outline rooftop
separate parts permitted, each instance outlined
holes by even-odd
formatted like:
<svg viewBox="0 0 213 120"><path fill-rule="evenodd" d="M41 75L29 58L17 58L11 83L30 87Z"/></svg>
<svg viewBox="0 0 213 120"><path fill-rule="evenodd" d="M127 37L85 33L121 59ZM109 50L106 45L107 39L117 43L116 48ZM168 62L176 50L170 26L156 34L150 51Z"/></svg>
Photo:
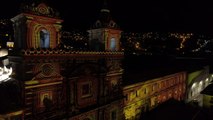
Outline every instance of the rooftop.
<svg viewBox="0 0 213 120"><path fill-rule="evenodd" d="M140 120L210 120L213 116L211 111L204 109L199 108L192 106L189 105L179 101L173 100L175 99L171 99L166 102L163 103L156 108L152 110L144 116L140 118L142 119Z"/></svg>
<svg viewBox="0 0 213 120"><path fill-rule="evenodd" d="M209 84L202 92L201 90L201 94L209 95L213 96L213 83Z"/></svg>
<svg viewBox="0 0 213 120"><path fill-rule="evenodd" d="M209 65L209 61L208 59L200 58L182 58L167 56L126 56L124 59L123 63L124 73L123 80L124 85L134 84L135 83L145 81L156 78L161 77L183 71L190 72L198 70L203 69L203 67Z"/></svg>

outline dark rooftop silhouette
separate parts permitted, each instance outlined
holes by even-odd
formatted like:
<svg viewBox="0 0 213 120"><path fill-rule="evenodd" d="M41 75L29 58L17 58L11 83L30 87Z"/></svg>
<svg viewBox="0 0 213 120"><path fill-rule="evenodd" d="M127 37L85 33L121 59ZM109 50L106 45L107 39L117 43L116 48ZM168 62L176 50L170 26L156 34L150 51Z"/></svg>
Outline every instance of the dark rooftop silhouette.
<svg viewBox="0 0 213 120"><path fill-rule="evenodd" d="M212 111L210 111L193 106L186 104L183 102L178 101L173 99L171 99L167 101L158 106L154 109L149 112L145 115L141 117L141 120L211 120L213 116Z"/></svg>
<svg viewBox="0 0 213 120"><path fill-rule="evenodd" d="M201 58L178 58L171 56L162 56L164 55L158 56L146 56L140 55L142 56L137 56L131 55L133 56L127 56L125 57L123 62L123 66L125 70L124 73L124 78L123 76L124 81L123 83L128 85L129 84L145 81L156 78L161 77L179 72L185 71L189 72L199 70L204 68L202 67L209 65L210 61L209 59Z"/></svg>

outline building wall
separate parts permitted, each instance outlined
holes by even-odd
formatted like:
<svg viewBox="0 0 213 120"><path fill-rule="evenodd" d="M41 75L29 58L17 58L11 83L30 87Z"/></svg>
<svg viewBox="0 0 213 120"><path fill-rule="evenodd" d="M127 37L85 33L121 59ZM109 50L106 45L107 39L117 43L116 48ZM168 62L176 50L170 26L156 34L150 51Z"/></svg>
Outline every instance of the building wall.
<svg viewBox="0 0 213 120"><path fill-rule="evenodd" d="M203 107L206 108L211 108L212 110L213 106L213 96L209 95L203 95Z"/></svg>
<svg viewBox="0 0 213 120"><path fill-rule="evenodd" d="M187 78L187 83L186 81L187 89L186 98L186 102L194 102L200 106L204 105L203 104L203 100L202 96L203 97L200 93L210 82L211 81L211 77L209 73L209 66L207 66L203 67L203 68L196 71L195 71L188 73Z"/></svg>
<svg viewBox="0 0 213 120"><path fill-rule="evenodd" d="M97 50L96 52L84 51L77 51L65 50L58 48L60 41L60 33L63 21L56 15L54 9L43 3L22 6L25 11L11 19L14 25L15 43L19 53L20 54L9 56L14 69L15 78L21 82L22 90L22 106L24 110L24 119L27 120L61 119L82 120L110 120L117 120L122 119L122 110L118 107L123 106L122 91L122 77L123 71L121 67L121 61L123 58L123 52L116 52L119 48L120 30L114 30L112 29L108 30L104 28L99 30L91 30L90 37L96 40L91 46L97 46L102 48ZM116 38L116 51L108 52L108 40L108 36Z"/></svg>
<svg viewBox="0 0 213 120"><path fill-rule="evenodd" d="M173 98L180 101L184 99L185 93L186 72L180 72L178 73L177 73L162 77L138 83L131 85L125 86L123 89L123 93L125 97L124 104L124 112L125 118L126 120L131 119L139 119L142 114L154 108L161 103L162 103L167 100Z"/></svg>
<svg viewBox="0 0 213 120"><path fill-rule="evenodd" d="M165 101L172 98L179 100L184 100L186 88L186 72L181 72L158 78L126 86L122 86L122 78L123 70L121 67L121 61L123 58L123 52L115 52L120 50L120 44L121 30L105 28L95 29L89 30L89 42L92 50L96 50L98 52L80 51L73 51L53 50L60 43L60 36L61 24L63 21L57 18L50 18L44 12L37 14L21 14L13 18L14 26L15 42L16 48L23 49L21 54L9 57L12 62L16 79L22 82L22 103L24 118L26 120L64 119L75 120L111 120L138 119L144 113L154 108ZM41 37L40 33L43 29L49 32L50 41L49 49L45 50L39 49L36 48L41 48ZM200 84L201 81L193 79L187 87L193 86L194 80ZM114 38L115 49L111 47L112 38ZM48 8L50 7L41 4L43 6ZM188 93L194 90L189 89ZM125 97L123 100L123 94Z"/></svg>
<svg viewBox="0 0 213 120"><path fill-rule="evenodd" d="M28 120L32 119L36 120L41 119L59 119L63 118L70 119L87 119L83 116L90 116L92 120L110 120L108 119L117 120L121 120L123 113L121 108L119 107L123 106L122 91L122 77L123 71L121 67L121 60L123 57L123 53L119 52L115 54L115 52L91 52L81 52L77 54L54 52L53 51L49 53L42 51L35 50L30 52L22 52L25 54L21 56L10 56L11 63L13 64L14 72L16 75L16 79L22 80L22 97L24 112L24 119ZM44 100L45 97L49 99Z"/></svg>
<svg viewBox="0 0 213 120"><path fill-rule="evenodd" d="M0 114L0 120L23 120L24 119L23 110L19 110L11 112L4 114Z"/></svg>

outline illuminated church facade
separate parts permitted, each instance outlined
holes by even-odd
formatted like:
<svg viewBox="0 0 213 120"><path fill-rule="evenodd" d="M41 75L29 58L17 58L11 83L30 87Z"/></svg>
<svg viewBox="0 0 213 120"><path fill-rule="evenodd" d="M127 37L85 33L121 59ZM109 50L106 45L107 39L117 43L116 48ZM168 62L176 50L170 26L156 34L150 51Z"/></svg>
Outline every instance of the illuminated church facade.
<svg viewBox="0 0 213 120"><path fill-rule="evenodd" d="M122 120L139 119L141 114L153 109L160 104L172 98L180 101L185 99L186 90L187 72L183 71L153 79L126 85L123 85L123 74L122 61L124 57L124 53L120 45L121 31L118 25L112 19L110 15L110 11L105 5L100 11L100 17L88 31L89 35L89 50L85 51L75 51L60 48L62 25L63 20L58 16L58 12L44 3L32 4L28 4L24 5L20 14L11 19L13 23L14 31L14 49L15 53L8 56L13 69L12 76L19 81L21 86L20 99L21 102L20 109L9 112L8 114L0 115L0 118L6 119L43 120Z"/></svg>
<svg viewBox="0 0 213 120"><path fill-rule="evenodd" d="M63 21L57 16L57 12L50 7L43 3L40 3L33 6L31 5L25 5L23 8L22 13L11 19L14 25L14 36L15 38L14 43L15 45L14 50L19 51L19 54L15 54L10 56L11 63L13 66L14 77L21 82L22 88L21 98L23 107L22 112L20 112L25 120L44 120L48 119L55 120L63 119L76 120L117 120L122 119L123 111L119 108L123 106L122 85L122 78L123 70L121 67L121 61L123 58L123 52L119 49L121 30L114 25L115 23L108 17L109 19L100 23L104 25L89 30L90 36L90 42L91 46L90 51L78 51L64 50L59 48L61 31ZM101 14L110 14L106 9L102 9Z"/></svg>

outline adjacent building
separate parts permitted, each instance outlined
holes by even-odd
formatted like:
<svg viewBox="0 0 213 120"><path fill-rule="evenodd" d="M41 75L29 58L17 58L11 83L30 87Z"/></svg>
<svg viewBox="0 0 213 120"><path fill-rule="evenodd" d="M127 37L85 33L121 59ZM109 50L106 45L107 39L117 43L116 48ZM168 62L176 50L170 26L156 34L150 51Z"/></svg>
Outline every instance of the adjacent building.
<svg viewBox="0 0 213 120"><path fill-rule="evenodd" d="M202 91L201 92L202 96L203 94L203 100L202 98L203 102L203 107L209 109L211 111L212 111L213 105L213 84L212 83L210 84Z"/></svg>
<svg viewBox="0 0 213 120"><path fill-rule="evenodd" d="M188 71L188 75L186 85L187 90L186 91L186 98L185 100L187 103L191 103L196 104L202 107L204 103L203 102L203 95L199 93L204 90L203 89L207 87L211 81L212 77L209 72L209 66L203 66L203 67L196 69L192 71Z"/></svg>
<svg viewBox="0 0 213 120"><path fill-rule="evenodd" d="M150 80L149 80L142 82L137 83L132 85L128 85L123 88L123 93L125 97L124 102L124 109L125 119L127 120L134 119L138 119L142 116L141 115L150 110L154 108L160 104L172 98L177 100L179 101L184 100L185 91L186 73L187 72L181 72L177 73Z"/></svg>

